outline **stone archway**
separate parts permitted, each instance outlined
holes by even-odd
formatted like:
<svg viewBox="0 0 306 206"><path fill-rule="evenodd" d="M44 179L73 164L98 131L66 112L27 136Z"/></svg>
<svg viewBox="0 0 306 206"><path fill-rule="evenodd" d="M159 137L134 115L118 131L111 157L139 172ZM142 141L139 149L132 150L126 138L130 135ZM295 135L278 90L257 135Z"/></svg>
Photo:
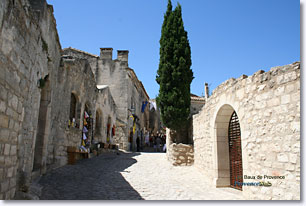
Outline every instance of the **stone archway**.
<svg viewBox="0 0 306 206"><path fill-rule="evenodd" d="M231 105L225 104L218 110L215 121L215 128L214 126L215 134L215 146L216 150L215 167L215 183L217 187L231 187L242 190L242 187L235 187L235 181L230 181L234 179L233 178L242 183L242 158L240 128L238 117L235 111ZM235 147L239 144L239 150L233 150L233 139L229 139L232 133L229 132L233 129L233 124L229 124L233 119L234 116L236 123L238 123L239 129L239 139L237 135L234 138L238 139L238 142L235 142ZM236 177L235 175L240 174L232 171L235 166L233 165L235 161L233 158L235 158L235 155L241 157L241 162L239 163L241 167L237 169L241 171L241 177L240 175ZM240 155L236 155L237 151ZM237 129L237 125L234 125Z"/></svg>

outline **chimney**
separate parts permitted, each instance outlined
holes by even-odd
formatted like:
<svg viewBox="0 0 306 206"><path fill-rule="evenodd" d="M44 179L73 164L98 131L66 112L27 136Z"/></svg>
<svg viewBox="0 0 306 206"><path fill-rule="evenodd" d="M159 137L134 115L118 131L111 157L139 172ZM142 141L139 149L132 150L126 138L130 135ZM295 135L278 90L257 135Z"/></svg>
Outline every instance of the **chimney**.
<svg viewBox="0 0 306 206"><path fill-rule="evenodd" d="M128 55L129 51L127 50L117 50L117 59L123 62L128 62Z"/></svg>
<svg viewBox="0 0 306 206"><path fill-rule="evenodd" d="M100 48L100 58L104 60L112 60L112 56L113 48Z"/></svg>
<svg viewBox="0 0 306 206"><path fill-rule="evenodd" d="M209 96L209 92L208 83L205 83L205 98L207 102Z"/></svg>

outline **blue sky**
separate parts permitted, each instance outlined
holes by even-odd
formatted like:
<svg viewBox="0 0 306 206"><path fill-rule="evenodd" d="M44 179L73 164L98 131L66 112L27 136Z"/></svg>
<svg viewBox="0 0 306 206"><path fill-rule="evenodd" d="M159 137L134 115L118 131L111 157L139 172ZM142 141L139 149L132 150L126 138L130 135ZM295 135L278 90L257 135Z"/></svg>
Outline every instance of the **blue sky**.
<svg viewBox="0 0 306 206"><path fill-rule="evenodd" d="M191 92L200 96L204 93L204 82L209 83L211 91L223 82L232 77L237 78L243 74L250 75L261 69L267 71L272 67L289 64L300 60L300 0L294 0L178 0L171 0L174 8L179 1L182 6L182 12L185 29L188 33L191 48L192 62L192 68L195 78L191 85ZM117 58L116 50L129 50L129 66L134 69L138 77L143 83L150 97L154 98L158 95L159 85L154 81L159 62L159 42L163 18L167 5L167 0L91 0L87 1L81 0L47 0L48 3L53 5L59 35L62 48L71 47L99 55L101 47L110 47L114 48L113 59Z"/></svg>

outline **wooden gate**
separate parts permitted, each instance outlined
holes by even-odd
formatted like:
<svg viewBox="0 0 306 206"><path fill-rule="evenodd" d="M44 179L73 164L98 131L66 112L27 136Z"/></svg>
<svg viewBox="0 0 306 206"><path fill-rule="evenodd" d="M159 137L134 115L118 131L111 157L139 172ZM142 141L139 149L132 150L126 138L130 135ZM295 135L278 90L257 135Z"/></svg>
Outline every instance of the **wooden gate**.
<svg viewBox="0 0 306 206"><path fill-rule="evenodd" d="M241 141L241 136L239 120L237 115L235 111L234 111L232 115L230 120L228 133L229 141L229 149L230 169L230 186L236 189L242 190L243 176L242 162Z"/></svg>

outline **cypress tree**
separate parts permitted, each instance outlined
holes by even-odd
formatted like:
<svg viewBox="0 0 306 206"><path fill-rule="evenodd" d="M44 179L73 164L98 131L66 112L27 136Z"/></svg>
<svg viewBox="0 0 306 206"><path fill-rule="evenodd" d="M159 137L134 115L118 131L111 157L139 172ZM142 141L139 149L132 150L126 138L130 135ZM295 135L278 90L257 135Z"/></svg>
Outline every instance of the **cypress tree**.
<svg viewBox="0 0 306 206"><path fill-rule="evenodd" d="M193 73L191 69L191 51L186 30L185 32L181 11L181 6L179 3L173 12L172 7L171 0L168 0L168 4L167 11L164 16L164 21L162 27L160 42L160 57L159 68L157 72L156 81L160 85L159 94L157 98L157 103L160 109L162 121L165 126L173 130L178 131L185 125L187 125L188 119L190 112L190 85L193 79Z"/></svg>

